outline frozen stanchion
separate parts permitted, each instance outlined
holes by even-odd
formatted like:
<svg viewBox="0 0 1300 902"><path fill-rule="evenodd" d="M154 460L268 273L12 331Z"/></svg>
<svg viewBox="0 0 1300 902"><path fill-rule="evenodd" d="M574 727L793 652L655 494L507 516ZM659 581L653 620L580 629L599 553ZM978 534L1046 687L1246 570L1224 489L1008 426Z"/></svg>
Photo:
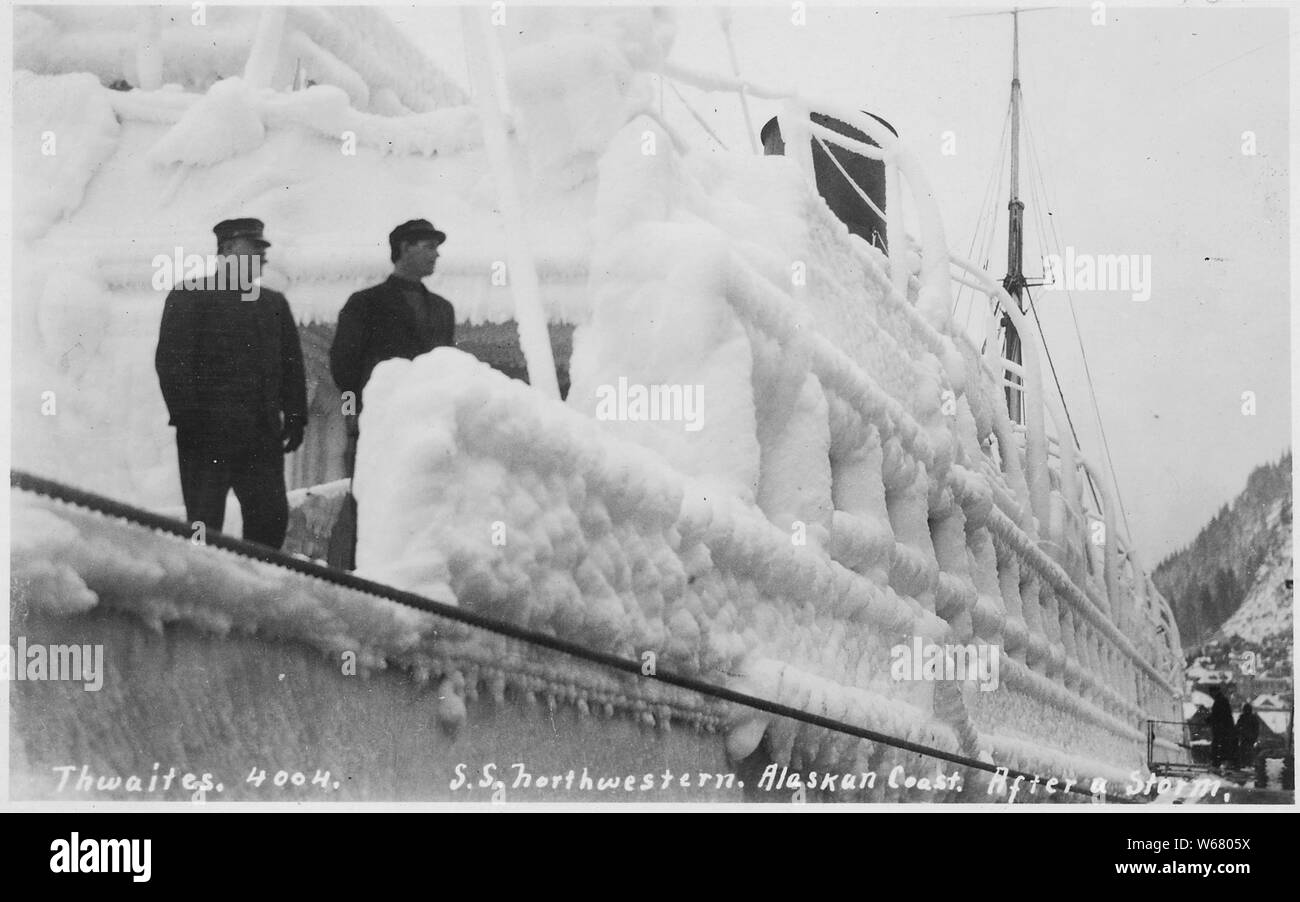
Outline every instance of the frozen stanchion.
<svg viewBox="0 0 1300 902"><path fill-rule="evenodd" d="M524 229L522 211L502 112L500 51L489 17L489 10L465 7L462 12L468 64L483 128L485 144L490 158L505 221L509 258L521 348L528 368L529 383L549 398L560 401L560 392L535 263Z"/></svg>
<svg viewBox="0 0 1300 902"><path fill-rule="evenodd" d="M269 87L278 66L280 50L283 39L287 11L287 7L269 7L261 11L257 27L244 71L244 81L250 86L256 89Z"/></svg>

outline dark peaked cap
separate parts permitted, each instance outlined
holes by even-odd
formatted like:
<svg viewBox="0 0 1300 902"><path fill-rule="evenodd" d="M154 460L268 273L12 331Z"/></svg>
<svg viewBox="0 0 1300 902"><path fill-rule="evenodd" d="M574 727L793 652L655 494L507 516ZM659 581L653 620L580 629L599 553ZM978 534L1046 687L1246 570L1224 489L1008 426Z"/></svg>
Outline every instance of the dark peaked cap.
<svg viewBox="0 0 1300 902"><path fill-rule="evenodd" d="M447 235L433 226L427 219L415 219L403 223L395 228L390 234L389 238L390 244L418 241L424 239L434 239L441 243L446 241Z"/></svg>
<svg viewBox="0 0 1300 902"><path fill-rule="evenodd" d="M270 242L263 237L264 224L261 220L253 218L242 218L222 221L215 226L213 230L219 241L237 238L246 238L260 243L265 246L270 246Z"/></svg>

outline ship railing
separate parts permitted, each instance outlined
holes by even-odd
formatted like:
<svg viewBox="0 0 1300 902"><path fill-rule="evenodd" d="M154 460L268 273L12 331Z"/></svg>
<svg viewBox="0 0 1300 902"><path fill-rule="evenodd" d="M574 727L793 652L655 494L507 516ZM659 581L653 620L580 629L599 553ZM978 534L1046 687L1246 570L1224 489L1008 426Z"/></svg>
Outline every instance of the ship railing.
<svg viewBox="0 0 1300 902"><path fill-rule="evenodd" d="M1023 473L1029 489L1029 505L1039 528L1033 532L1041 543L1048 535L1052 489L1047 424L1055 426L1060 493L1072 515L1094 516L1101 521L1101 580L1105 592L1080 591L1122 633L1130 635L1139 609L1146 610L1151 585L1135 554L1127 548L1117 528L1111 494L1100 469L1092 463L1069 437L1068 422L1056 396L1044 394L1038 348L1042 338L1032 321L1020 312L1001 284L974 263L950 254L954 283L975 289L988 299L990 322L995 320L994 310L1006 312L1023 338L1024 363L1008 366L990 341L981 360L986 376L994 385L1001 385L1008 370L1022 378L1022 384L1012 384L1024 400L1025 422L1023 429L1025 454ZM1140 654L1126 641L1131 658L1167 697L1177 697L1177 665L1169 641L1176 641L1176 632L1168 629L1165 648ZM1080 473L1089 478L1099 497L1100 512L1089 512L1082 502ZM1014 455L1003 455L1002 468L1013 483L1011 471L1018 465ZM1132 690L1134 699L1147 699L1150 695L1137 681ZM949 332L955 339L973 345L965 334L958 334L954 326ZM1160 650L1162 660L1157 664L1147 660L1149 654ZM1134 599L1127 598L1122 587L1125 583L1134 587ZM1090 565L1091 572L1096 575L1095 565ZM1007 432L1016 435L1014 426Z"/></svg>
<svg viewBox="0 0 1300 902"><path fill-rule="evenodd" d="M1036 452L1028 455L1026 477L1029 484L1050 488L1050 458L1057 457L1062 494L1073 513L1104 523L1103 579L1111 609L1120 612L1117 578L1121 570L1126 571L1144 607L1150 592L1150 581L1137 556L1128 546L1116 528L1108 484L1099 468L1089 463L1075 443L1061 438L1068 434L1063 410L1057 407L1055 396L1044 396L1036 344L1028 340L1024 343L1025 363L1020 364L986 352L986 370L996 383L1019 392L1028 415L1026 425L1013 424L1013 431L1024 434L1026 448ZM1000 300L1023 337L1041 339L1037 329L1030 329L1030 320L1014 308L1001 285L995 282L974 264L954 258L954 281L983 293L994 307ZM1080 473L1089 478L1098 494L1100 511L1090 510L1081 493ZM1044 502L1040 493L1033 508L1041 523L1050 522L1040 515ZM1047 432L1044 421L1053 421L1055 436ZM1021 378L1020 384L1008 379L1001 373L1010 373ZM1035 451L1040 446L1045 449L1041 455Z"/></svg>
<svg viewBox="0 0 1300 902"><path fill-rule="evenodd" d="M698 72L670 62L661 74L706 91L729 92L784 102L778 117L788 156L795 158L808 180L813 182L812 143L813 137L885 164L888 285L885 300L908 317L926 346L944 363L959 398L977 373L963 373L957 342L971 343L952 322L949 309L952 281L966 281L1008 310L1023 336L1038 334L987 272L949 253L934 195L919 167L898 138L875 119L855 109L732 77ZM1125 634L1112 613L1120 606L1118 575L1121 564L1110 503L1104 503L1107 520L1105 558L1106 598L1087 591L1059 564L1047 531L1053 508L1046 422L1051 421L1059 435L1066 435L1064 416L1043 393L1040 360L1032 343L1027 343L1023 370L1029 415L1023 465L1005 411L999 426L1004 485L1017 497L1011 499L995 485L995 505L987 525L1004 544L1013 549L1049 588L1048 601L1025 612L1049 642L1075 649L1082 669L1095 668L1123 708L1141 719L1139 700L1150 694L1141 687L1145 680L1172 697L1177 691ZM930 468L935 453L917 423L895 400L880 398L873 381L829 342L814 336L813 368L827 389L853 400L838 387L851 372L850 384L872 398L877 409L858 410L868 423L883 416L894 422L908 452ZM774 298L742 313L781 340L791 331ZM1079 497L1078 469L1088 464L1069 442L1058 445L1063 459L1060 476L1064 497ZM861 131L877 144L869 145L811 122L813 109ZM904 189L913 201L919 238L909 236L903 226ZM970 471L954 463L945 477L961 499ZM979 360L996 386L1001 377L991 348L982 357L971 345L969 356ZM863 246L856 255L865 266L879 270L880 258ZM1052 598L1064 600L1059 610Z"/></svg>
<svg viewBox="0 0 1300 902"><path fill-rule="evenodd" d="M1185 721L1176 721L1148 719L1146 723L1146 761L1148 771L1159 776L1169 775L1188 776L1196 771L1191 765L1192 740L1189 724Z"/></svg>

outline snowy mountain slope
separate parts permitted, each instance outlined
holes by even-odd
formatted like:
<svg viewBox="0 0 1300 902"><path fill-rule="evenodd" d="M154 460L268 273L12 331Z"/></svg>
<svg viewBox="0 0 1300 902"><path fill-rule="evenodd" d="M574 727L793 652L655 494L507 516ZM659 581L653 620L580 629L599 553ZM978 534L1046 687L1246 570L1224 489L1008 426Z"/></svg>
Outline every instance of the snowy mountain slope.
<svg viewBox="0 0 1300 902"><path fill-rule="evenodd" d="M1152 578L1172 604L1184 647L1195 647L1220 630L1253 639L1277 633L1290 634L1292 621L1291 598L1284 581L1292 577L1292 457L1289 451L1276 463L1262 466L1252 472L1242 493L1222 509L1187 547L1159 564Z"/></svg>
<svg viewBox="0 0 1300 902"><path fill-rule="evenodd" d="M1259 566L1244 600L1240 606L1218 630L1226 636L1239 636L1252 642L1259 642L1268 636L1291 635L1294 615L1294 590L1286 585L1293 577L1294 570L1292 552L1293 526L1289 521L1276 523L1276 540L1270 543L1268 554ZM1278 516L1270 519L1281 520L1281 501L1273 510Z"/></svg>

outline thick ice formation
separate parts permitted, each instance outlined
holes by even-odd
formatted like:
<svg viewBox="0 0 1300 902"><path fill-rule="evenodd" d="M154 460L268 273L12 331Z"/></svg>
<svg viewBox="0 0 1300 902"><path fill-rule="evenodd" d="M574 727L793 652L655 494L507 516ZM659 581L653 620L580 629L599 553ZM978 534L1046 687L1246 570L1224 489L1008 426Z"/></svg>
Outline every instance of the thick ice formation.
<svg viewBox="0 0 1300 902"><path fill-rule="evenodd" d="M75 74L44 78L18 70L13 83L15 110L45 110L40 117L15 117L14 147L25 150L18 159L33 165L34 177L42 183L43 191L16 193L20 203L15 209L14 222L21 238L44 234L54 222L78 208L93 173L114 151L120 132L120 126L97 80L88 74Z"/></svg>
<svg viewBox="0 0 1300 902"><path fill-rule="evenodd" d="M932 296L917 304L931 264L912 253L902 261L923 278L895 291L884 256L848 237L787 159L682 157L660 124L634 111L599 159L591 274L592 318L576 332L569 408L543 401L452 351L380 366L368 391L357 485L361 507L359 564L378 579L454 595L461 603L628 655L654 651L669 667L735 680L875 726L899 703L910 713L890 725L947 724L950 741L1002 752L1021 765L1107 772L1105 762L1139 763L1143 736L1135 726L1167 685L1093 599L1098 590L1075 557L1056 558L1040 547L1029 487L996 384L972 346L935 328ZM888 648L917 634L935 642L984 642L1005 651L1005 684L997 693L967 685L951 701L937 705L934 684L896 683L888 673ZM611 41L601 49L588 41L576 55L618 74L596 112L626 111L635 91ZM693 421L682 408L655 416L629 401L634 388L694 390L705 400ZM734 725L730 740L737 754L752 749L768 729L758 718ZM567 69L534 73L530 102L557 103L542 74L565 81ZM413 418L421 424L401 441L367 441L365 435L392 436ZM788 739L772 724L768 747L789 755ZM587 141L579 134L567 149L579 159ZM1061 504L1060 485L1037 488Z"/></svg>
<svg viewBox="0 0 1300 902"><path fill-rule="evenodd" d="M1076 486L1047 475L1041 436L1031 436L1026 460L987 361L942 322L945 259L895 241L891 260L848 235L790 159L683 155L680 139L645 106L646 78L671 47L671 19L656 11L522 11L531 24L510 54L515 123L534 189L525 200L551 315L578 319L568 403L549 402L453 349L378 366L367 389L355 489L360 502L359 566L365 575L605 649L848 721L1043 773L1115 776L1141 759L1140 721L1168 701L1131 591L1099 586L1067 504ZM358 87L340 72L333 85L285 95L255 91L232 76L198 96L171 91L86 92L70 133L79 152L59 163L53 201L19 190L19 208L34 211L36 262L18 270L19 294L45 303L15 308L15 335L33 339L45 363L24 374L16 398L58 395L63 418L36 418L24 451L56 461L54 476L112 473L103 489L153 504L173 465L149 362L161 296L143 284L141 262L179 242L206 248L215 196L259 211L271 226L291 302L304 318L331 317L351 289L384 270L383 236L404 207L433 208L457 245L466 246L457 311L510 313L510 288L488 288L486 262L504 257L500 224L482 214L496 195L464 106L394 120L359 110ZM44 567L52 548L71 549L65 529L47 522L28 569L69 611L87 607L100 584L126 579L169 612L177 602L166 565L146 562L129 574L83 552L74 570ZM893 680L889 649L918 635L928 641L991 644L1004 651L1001 688ZM841 764L892 753L741 711L729 711L728 749L739 757L765 739L777 760ZM35 137L48 116L41 99L79 86L44 76L20 76L19 126ZM253 627L327 617L296 595ZM355 188L357 166L403 189L402 204ZM373 661L404 659L417 639L392 635L374 644ZM929 208L920 217L926 247L942 247L942 228ZM338 130L355 130L359 152L351 161L339 152ZM658 416L636 406L636 390L660 390ZM258 577L251 592L264 603L284 587ZM144 189L164 199L156 210L123 201ZM141 248L102 237L109 220ZM110 321L92 310L105 295L118 302ZM922 177L899 157L915 192L925 194ZM61 265L73 245L83 265ZM548 679L579 681L559 666ZM112 357L111 378L93 362ZM87 423L103 429L90 447ZM191 604L185 618L211 616Z"/></svg>
<svg viewBox="0 0 1300 902"><path fill-rule="evenodd" d="M557 697L591 712L649 718L667 730L672 721L714 730L725 710L714 701L662 684L640 685L633 679L460 623L286 569L197 545L182 536L166 535L35 496L15 492L12 562L15 626L20 630L31 612L64 616L102 608L133 616L159 633L166 625L185 624L217 638L233 633L305 643L338 662L340 653L351 652L362 672L398 668L409 672L418 685L451 684L439 694L475 699L480 691L502 701L507 686L529 700L540 694L554 704ZM457 728L455 703L435 713L448 729Z"/></svg>
<svg viewBox="0 0 1300 902"><path fill-rule="evenodd" d="M15 67L41 73L85 71L106 83L122 80L149 91L171 82L192 89L244 74L263 8L220 7L186 9L180 15L160 7L104 7L70 6L21 7L15 11ZM465 93L441 72L379 10L345 6L325 7L295 6L285 11L283 46L271 74L276 85L288 85L295 76L294 66L301 63L315 83L333 85L349 92L358 108L394 115L465 103Z"/></svg>
<svg viewBox="0 0 1300 902"><path fill-rule="evenodd" d="M156 283L156 257L215 252L212 224L237 212L261 217L274 244L265 280L286 294L301 321L332 320L351 292L383 279L391 269L386 238L394 224L416 216L431 217L452 236L432 287L453 300L463 321L502 321L513 316L510 285L493 284L493 263L507 257L474 109L456 105L393 117L356 109L342 88L324 85L294 92L253 91L235 74L196 94L176 89L114 91L86 73L49 75L18 71L15 78L15 185L15 217L24 246L16 256L13 324L16 349L14 375L15 465L156 509L175 507L180 500L173 439L152 366L161 309L169 285ZM551 319L571 322L585 307L587 225L571 214L571 203L531 197L525 218L540 260L544 303Z"/></svg>

